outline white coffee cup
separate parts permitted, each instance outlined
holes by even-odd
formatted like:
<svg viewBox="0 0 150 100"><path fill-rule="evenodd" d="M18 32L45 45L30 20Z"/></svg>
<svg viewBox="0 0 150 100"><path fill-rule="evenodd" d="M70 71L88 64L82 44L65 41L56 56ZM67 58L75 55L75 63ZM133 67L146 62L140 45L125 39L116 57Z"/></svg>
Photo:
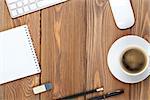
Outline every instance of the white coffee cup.
<svg viewBox="0 0 150 100"><path fill-rule="evenodd" d="M141 47L137 45L131 45L127 46L126 49L125 47L123 51L122 49L122 52L120 56L120 60L121 70L126 74L130 76L136 76L144 73L150 66L149 67L150 63L150 58L147 52L145 51L147 50L145 50ZM143 67L141 70L135 73L130 72L126 70L125 69L123 63L122 65L122 60L123 58L122 57L125 53L126 52L130 50L133 50L131 49L136 49L140 51L145 58L145 62L142 63L146 63L142 66L140 67ZM139 57L138 59L140 59Z"/></svg>
<svg viewBox="0 0 150 100"><path fill-rule="evenodd" d="M110 71L113 75L115 77L119 80L125 83L137 83L142 81L148 77L149 75L150 77L150 43L144 39L138 36L132 35L127 35L129 36L125 36L120 38L113 43L108 52L107 59L107 63ZM141 50L146 56L146 61L147 61L144 68L142 69L144 70L142 70L137 73L130 73L125 70L122 68L122 64L120 62L121 57L124 52L130 48L135 48L135 47Z"/></svg>

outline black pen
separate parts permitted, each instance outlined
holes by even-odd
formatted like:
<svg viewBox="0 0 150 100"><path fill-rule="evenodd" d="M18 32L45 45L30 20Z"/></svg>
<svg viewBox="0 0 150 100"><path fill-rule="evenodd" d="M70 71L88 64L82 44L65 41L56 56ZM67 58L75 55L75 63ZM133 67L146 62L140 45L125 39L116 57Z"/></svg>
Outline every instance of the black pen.
<svg viewBox="0 0 150 100"><path fill-rule="evenodd" d="M64 97L57 99L55 100L67 100L68 99L69 100L73 98L80 97L78 96L83 96L89 94L97 92L101 92L105 89L102 87L100 88L98 88L91 90L79 93L72 95Z"/></svg>
<svg viewBox="0 0 150 100"><path fill-rule="evenodd" d="M101 96L91 97L93 98L87 99L90 100L100 100L105 99L110 97L119 95L124 93L124 90L123 89L119 89L112 92L109 92Z"/></svg>

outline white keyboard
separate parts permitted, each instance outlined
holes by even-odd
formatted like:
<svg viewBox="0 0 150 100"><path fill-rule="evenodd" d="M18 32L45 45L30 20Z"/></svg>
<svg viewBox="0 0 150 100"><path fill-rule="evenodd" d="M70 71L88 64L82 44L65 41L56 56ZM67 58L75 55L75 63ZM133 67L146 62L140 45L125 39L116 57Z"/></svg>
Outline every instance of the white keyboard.
<svg viewBox="0 0 150 100"><path fill-rule="evenodd" d="M27 14L41 9L51 6L61 3L66 1L68 0L6 0L6 2L8 6L11 17L14 18Z"/></svg>

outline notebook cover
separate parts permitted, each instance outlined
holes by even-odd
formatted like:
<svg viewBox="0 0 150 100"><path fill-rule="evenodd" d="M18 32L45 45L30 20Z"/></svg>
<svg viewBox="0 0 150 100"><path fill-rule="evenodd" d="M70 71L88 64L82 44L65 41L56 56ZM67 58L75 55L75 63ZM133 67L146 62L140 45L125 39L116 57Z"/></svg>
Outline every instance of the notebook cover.
<svg viewBox="0 0 150 100"><path fill-rule="evenodd" d="M18 27L2 32L0 32L0 84L6 83L18 79L32 75L36 74L41 72L37 57L34 49L28 28L27 24L22 26Z"/></svg>

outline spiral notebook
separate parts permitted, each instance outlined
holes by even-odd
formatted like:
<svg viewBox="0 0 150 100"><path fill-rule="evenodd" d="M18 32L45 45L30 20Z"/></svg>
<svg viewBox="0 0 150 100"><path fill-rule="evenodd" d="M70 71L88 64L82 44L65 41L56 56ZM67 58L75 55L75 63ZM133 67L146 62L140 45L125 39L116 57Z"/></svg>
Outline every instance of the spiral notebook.
<svg viewBox="0 0 150 100"><path fill-rule="evenodd" d="M0 84L2 84L22 78L39 73L41 72L37 57L35 52L27 25L25 25L15 28L2 32L0 32Z"/></svg>

